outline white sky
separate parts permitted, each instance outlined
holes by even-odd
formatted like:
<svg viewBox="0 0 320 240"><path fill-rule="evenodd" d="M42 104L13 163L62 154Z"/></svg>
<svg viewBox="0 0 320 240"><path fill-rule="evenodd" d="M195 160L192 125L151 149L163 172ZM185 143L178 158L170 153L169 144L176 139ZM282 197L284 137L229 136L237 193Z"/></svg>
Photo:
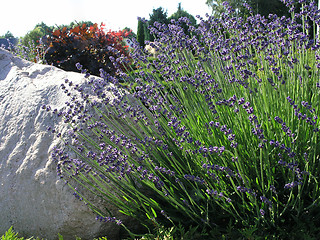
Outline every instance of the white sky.
<svg viewBox="0 0 320 240"><path fill-rule="evenodd" d="M167 11L168 17L176 11L180 1L183 9L194 16L198 15L205 17L205 13L211 13L211 9L205 4L206 0L50 0L0 0L0 35L4 35L8 30L16 37L24 36L27 32L32 30L36 24L43 22L49 26L68 24L73 21L91 21L99 24L103 21L106 25L106 29L116 30L115 31L128 27L137 32L137 17L143 17L149 20L149 14L151 14L153 9L161 7Z"/></svg>

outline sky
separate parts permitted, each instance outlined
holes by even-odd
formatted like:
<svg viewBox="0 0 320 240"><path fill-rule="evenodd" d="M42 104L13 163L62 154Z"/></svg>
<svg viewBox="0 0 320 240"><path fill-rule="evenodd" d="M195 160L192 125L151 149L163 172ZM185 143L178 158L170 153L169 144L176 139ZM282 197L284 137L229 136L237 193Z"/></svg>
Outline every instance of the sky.
<svg viewBox="0 0 320 240"><path fill-rule="evenodd" d="M168 17L178 10L178 4L181 3L181 8L194 16L198 15L205 17L205 13L211 13L211 9L205 4L206 0L50 0L5 0L0 3L1 8L0 21L0 36L9 31L16 37L22 37L34 28L36 24L43 22L48 26L52 26L71 23L73 21L89 21L100 24L102 22L106 24L106 29L110 29L116 31L127 27L131 28L135 33L137 30L137 17L143 17L149 20L149 14L151 14L153 9L160 7L167 11Z"/></svg>

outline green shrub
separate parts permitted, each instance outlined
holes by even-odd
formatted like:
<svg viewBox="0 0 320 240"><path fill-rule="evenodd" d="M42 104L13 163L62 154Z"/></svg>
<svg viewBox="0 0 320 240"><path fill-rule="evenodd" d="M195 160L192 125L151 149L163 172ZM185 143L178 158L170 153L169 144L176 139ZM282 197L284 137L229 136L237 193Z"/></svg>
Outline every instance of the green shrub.
<svg viewBox="0 0 320 240"><path fill-rule="evenodd" d="M1 237L1 240L22 240L25 238L20 238L18 237L18 233L16 233L14 232L12 227L10 227L6 233Z"/></svg>
<svg viewBox="0 0 320 240"><path fill-rule="evenodd" d="M136 66L136 71L117 75L135 86L131 96L122 89L113 88L108 82L118 82L117 77L108 78L105 82L90 80L99 101L92 101L83 93L84 99L80 100L75 97L68 104L70 108L62 116L72 127L71 135L74 140L65 145L76 153L77 159L67 155L63 149L54 149L52 156L56 162L59 176L65 178L74 190L77 198L87 203L97 214L97 220L126 226L101 204L97 205L89 201L88 194L96 194L103 201L116 205L121 212L137 219L148 229L169 229L180 226L184 229L197 229L196 233L211 239L227 236L290 239L313 238L320 232L320 191L319 187L320 165L319 131L320 91L319 72L320 60L318 40L313 40L295 19L273 16L267 19L258 15L249 17L245 21L240 18L233 18L226 14L220 19L209 17L201 22L198 28L189 27L193 37L189 37L179 25L164 25L156 23L152 33L157 36L155 45L158 49L158 59L151 64L139 45L131 54ZM311 3L302 14L302 19L314 18L316 8ZM115 99L111 101L103 91L111 92ZM131 104L132 96L142 105ZM82 104L84 100L91 104L87 107ZM124 59L115 59L119 64Z"/></svg>

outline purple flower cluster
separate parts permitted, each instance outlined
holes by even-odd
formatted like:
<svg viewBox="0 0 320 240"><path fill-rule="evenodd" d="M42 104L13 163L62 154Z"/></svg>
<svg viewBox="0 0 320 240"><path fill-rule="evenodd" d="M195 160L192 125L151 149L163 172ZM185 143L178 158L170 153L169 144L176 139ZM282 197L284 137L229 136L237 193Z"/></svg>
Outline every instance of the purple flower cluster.
<svg viewBox="0 0 320 240"><path fill-rule="evenodd" d="M257 197L257 193L251 189L243 186L237 186L237 191L244 193L247 193L255 197Z"/></svg>
<svg viewBox="0 0 320 240"><path fill-rule="evenodd" d="M285 184L284 188L287 189L291 189L299 185L302 185L302 182L300 181L293 181L293 182Z"/></svg>
<svg viewBox="0 0 320 240"><path fill-rule="evenodd" d="M279 116L277 116L273 119L277 122L282 125L282 129L285 134L290 137L294 138L295 135L286 124Z"/></svg>
<svg viewBox="0 0 320 240"><path fill-rule="evenodd" d="M291 105L293 106L295 114L295 116L297 116L299 120L303 120L311 126L314 126L313 132L319 132L319 128L317 127L316 126L318 118L318 117L316 114L312 117L308 117L307 114L303 114L298 107L294 100L293 101L289 95L287 98L287 99L290 104ZM311 104L305 101L301 101L301 105L308 110L312 114L314 114L316 110L312 106Z"/></svg>
<svg viewBox="0 0 320 240"><path fill-rule="evenodd" d="M162 211L161 209L160 213L167 219L170 220L170 218L163 209Z"/></svg>
<svg viewBox="0 0 320 240"><path fill-rule="evenodd" d="M156 172L160 172L166 174L170 176L175 176L175 172L169 169L164 168L166 167L161 167L155 166L154 169Z"/></svg>
<svg viewBox="0 0 320 240"><path fill-rule="evenodd" d="M218 166L220 165L214 164L203 164L202 167L203 168L207 170L207 174L211 175L209 176L214 176L214 177L218 182L218 179L215 174L210 173L213 171L224 172L226 177L238 177L238 175L232 170L228 167Z"/></svg>
<svg viewBox="0 0 320 240"><path fill-rule="evenodd" d="M290 183L285 184L284 188L288 189L302 184L303 179L303 175L309 175L309 172L301 170L298 166L298 164L297 162L293 162L287 163L286 161L280 160L277 162L282 166L289 170L290 171L294 173L295 177L297 180Z"/></svg>
<svg viewBox="0 0 320 240"><path fill-rule="evenodd" d="M81 201L84 199L76 192L75 192L72 194L76 197L75 198Z"/></svg>
<svg viewBox="0 0 320 240"><path fill-rule="evenodd" d="M205 184L205 180L203 179L198 176L191 175L187 174L185 174L184 177L184 179L195 182L202 184Z"/></svg>
<svg viewBox="0 0 320 240"><path fill-rule="evenodd" d="M207 123L207 126L213 127L220 130L227 138L230 143L230 145L232 148L236 148L238 144L235 140L236 135L232 132L231 128L227 128L227 126L225 125L221 125L220 127L220 122L218 122L210 121L208 125ZM210 146L208 149L210 153L214 152L218 152L219 149L221 155L222 152L220 151L225 149L225 147L221 146L223 147L219 147L221 148L215 147ZM235 100L234 102L231 102L234 104ZM211 133L211 130L207 130L210 131ZM235 95L234 98L236 98ZM208 127L206 128L209 129Z"/></svg>
<svg viewBox="0 0 320 240"><path fill-rule="evenodd" d="M117 217L109 217L97 216L96 219L97 221L104 222L110 222L118 224L116 225L121 225L122 223L122 221L118 219L115 218Z"/></svg>
<svg viewBox="0 0 320 240"><path fill-rule="evenodd" d="M251 103L247 101L246 102L243 97L238 100L238 105L245 109L247 114L249 114L248 118L253 127L251 130L252 133L256 136L257 136L260 141L260 142L258 145L259 148L263 148L265 143L267 142L267 141L264 134L263 135L263 130L261 124L259 124L257 116L254 114L254 110L252 106L251 108Z"/></svg>
<svg viewBox="0 0 320 240"><path fill-rule="evenodd" d="M207 189L206 191L209 195L219 199L223 198L224 196L223 192L218 193L218 191L211 189ZM231 202L231 199L229 198L226 199L227 202Z"/></svg>
<svg viewBox="0 0 320 240"><path fill-rule="evenodd" d="M249 188L242 186L237 186L237 191L244 193L247 193L255 197L259 196L258 195L257 192ZM263 203L267 205L270 210L272 207L272 201L266 197L262 195L261 194L260 199L261 203ZM274 192L276 192L274 188L274 186L271 190Z"/></svg>
<svg viewBox="0 0 320 240"><path fill-rule="evenodd" d="M293 159L296 155L296 153L292 151L293 150L289 147L285 147L287 146L283 143L284 144L280 144L278 141L274 140L271 140L270 139L269 144L272 146L277 149L279 149L285 152L289 157ZM281 159L282 158L282 154L279 153L278 155Z"/></svg>

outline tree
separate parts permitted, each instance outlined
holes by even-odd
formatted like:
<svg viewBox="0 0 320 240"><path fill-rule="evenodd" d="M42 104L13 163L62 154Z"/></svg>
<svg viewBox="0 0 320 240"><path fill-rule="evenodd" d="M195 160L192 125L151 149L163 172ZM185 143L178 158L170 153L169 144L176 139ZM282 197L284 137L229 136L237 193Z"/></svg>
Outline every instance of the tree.
<svg viewBox="0 0 320 240"><path fill-rule="evenodd" d="M40 23L35 26L35 28L40 27L45 33L45 35L51 35L51 32L52 34L54 28L53 26L49 26L47 25L43 22Z"/></svg>
<svg viewBox="0 0 320 240"><path fill-rule="evenodd" d="M227 0L231 7L235 10L234 15L239 16L246 17L249 13L247 9L242 5L245 3L249 5L252 9L254 14L259 14L268 17L269 14L275 14L279 16L283 16L290 17L289 9L282 1L278 0ZM226 11L222 3L226 0L207 0L206 4L212 8L213 14L217 17L221 16L221 14ZM301 4L297 0L296 5L296 11L300 11ZM305 2L309 3L314 0L308 0Z"/></svg>
<svg viewBox="0 0 320 240"><path fill-rule="evenodd" d="M58 26L53 30L62 29L63 29L65 26L67 30L73 29L74 27L79 26L83 26L81 25L86 24L87 27L93 26L94 24L93 22L89 21L84 21L76 22L78 21L75 21L71 22L72 23L65 25L67 24L63 24Z"/></svg>
<svg viewBox="0 0 320 240"><path fill-rule="evenodd" d="M76 26L82 26L84 23L88 27L92 26L94 24L90 21L82 21L78 22L72 22L68 25L62 25L55 27L51 26L47 26L46 24L42 22L38 24L34 27L34 29L29 32L23 37L21 41L23 45L28 46L32 45L33 44L37 44L39 43L39 39L43 37L48 35L51 36L53 31L58 29L62 29L65 27L69 30L75 27Z"/></svg>
<svg viewBox="0 0 320 240"><path fill-rule="evenodd" d="M149 15L150 17L149 21L148 22L149 26L153 26L155 22L158 22L162 24L168 24L169 22L168 18L167 17L167 12L161 7L160 7L156 9L153 9L153 13ZM154 35L152 34L150 34L150 39L147 40L154 41Z"/></svg>
<svg viewBox="0 0 320 240"><path fill-rule="evenodd" d="M30 46L33 44L38 44L40 39L41 38L47 35L51 35L54 28L53 26L49 26L47 25L43 22L41 22L36 25L33 30L29 31L21 40L22 45L26 46Z"/></svg>
<svg viewBox="0 0 320 240"><path fill-rule="evenodd" d="M263 0L247 0L247 2L251 7L253 9L253 13L262 15L266 17L270 14L275 14L279 16L284 16L289 17L290 15L289 10L284 3L283 3L279 0L268 0L267 2Z"/></svg>
<svg viewBox="0 0 320 240"><path fill-rule="evenodd" d="M206 3L208 6L212 8L212 12L214 16L218 17L221 16L222 13L226 11L225 7L223 6L223 2L225 2L226 0L207 0ZM242 5L248 1L244 0L227 0L228 4L235 10L234 14L237 16L242 15L245 13L246 13L246 8Z"/></svg>
<svg viewBox="0 0 320 240"><path fill-rule="evenodd" d="M137 40L140 45L140 46L144 47L145 45L145 31L144 22L142 20L138 20L137 36Z"/></svg>
<svg viewBox="0 0 320 240"><path fill-rule="evenodd" d="M178 8L176 12L170 16L168 20L171 21L173 19L178 20L183 17L189 18L191 25L195 26L196 24L196 20L193 15L190 14L182 9L181 4L180 2L178 5ZM187 24L183 23L181 24L184 30L185 34L188 34L188 28Z"/></svg>
<svg viewBox="0 0 320 240"><path fill-rule="evenodd" d="M1 36L0 37L1 38L7 39L12 38L14 38L14 35L9 31L7 31L5 35Z"/></svg>
<svg viewBox="0 0 320 240"><path fill-rule="evenodd" d="M46 35L46 30L44 29L40 26L36 26L33 30L29 32L23 37L21 41L24 46L32 46L34 44L38 45L40 38L41 38Z"/></svg>

